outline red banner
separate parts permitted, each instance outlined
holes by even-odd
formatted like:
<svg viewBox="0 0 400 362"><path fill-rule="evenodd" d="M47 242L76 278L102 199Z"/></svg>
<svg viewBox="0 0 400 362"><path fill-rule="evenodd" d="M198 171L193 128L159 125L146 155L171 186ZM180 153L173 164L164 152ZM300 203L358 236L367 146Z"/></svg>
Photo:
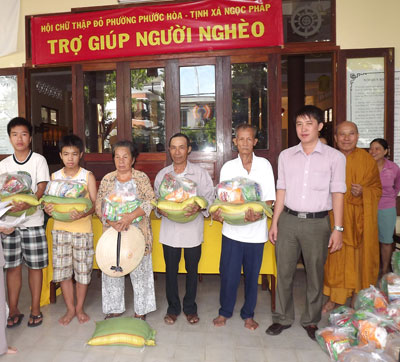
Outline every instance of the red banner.
<svg viewBox="0 0 400 362"><path fill-rule="evenodd" d="M157 54L273 46L283 45L282 14L281 0L204 0L196 2L123 8L119 9L52 16L33 16L31 21L32 64L44 64Z"/></svg>

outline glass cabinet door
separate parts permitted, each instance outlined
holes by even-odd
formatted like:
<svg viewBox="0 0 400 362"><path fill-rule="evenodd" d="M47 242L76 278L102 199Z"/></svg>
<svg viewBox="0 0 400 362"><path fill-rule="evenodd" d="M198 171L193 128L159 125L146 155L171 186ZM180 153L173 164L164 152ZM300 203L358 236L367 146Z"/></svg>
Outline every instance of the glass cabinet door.
<svg viewBox="0 0 400 362"><path fill-rule="evenodd" d="M143 68L139 69L131 69L130 73L131 77L131 109L132 131L132 139L139 149L140 152L162 152L166 150L165 129L165 72L164 68Z"/></svg>
<svg viewBox="0 0 400 362"><path fill-rule="evenodd" d="M181 123L180 128L182 133L186 134L190 139L193 151L216 151L216 124L215 105L216 101L215 88L215 65L202 65L200 66L190 66L180 67L180 117Z"/></svg>
<svg viewBox="0 0 400 362"><path fill-rule="evenodd" d="M116 70L86 71L83 73L84 81L84 103L85 141L87 153L104 153L111 152L111 145L117 141L116 102Z"/></svg>
<svg viewBox="0 0 400 362"><path fill-rule="evenodd" d="M232 95L232 131L233 132L236 126L242 123L247 123L256 126L258 133L258 142L255 147L257 149L268 149L268 88L267 84L268 68L267 63L243 63L241 64L232 64L231 69ZM232 133L232 138L235 135Z"/></svg>

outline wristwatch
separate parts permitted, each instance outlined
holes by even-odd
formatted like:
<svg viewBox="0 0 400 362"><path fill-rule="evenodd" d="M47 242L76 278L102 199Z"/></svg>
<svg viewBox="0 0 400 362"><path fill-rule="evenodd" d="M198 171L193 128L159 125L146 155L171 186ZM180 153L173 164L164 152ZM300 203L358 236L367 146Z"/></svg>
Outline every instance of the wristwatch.
<svg viewBox="0 0 400 362"><path fill-rule="evenodd" d="M343 232L344 231L344 227L342 226L336 226L335 224L334 229L335 230L336 230L340 232Z"/></svg>

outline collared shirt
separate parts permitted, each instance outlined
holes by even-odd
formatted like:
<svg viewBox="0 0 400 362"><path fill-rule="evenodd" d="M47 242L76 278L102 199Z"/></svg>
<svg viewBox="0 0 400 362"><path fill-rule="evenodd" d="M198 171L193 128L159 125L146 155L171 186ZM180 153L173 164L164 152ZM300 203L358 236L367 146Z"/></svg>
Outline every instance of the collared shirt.
<svg viewBox="0 0 400 362"><path fill-rule="evenodd" d="M161 244L164 244L168 246L180 248L187 248L199 246L203 242L204 224L204 216L208 216L208 212L207 210L200 213L193 221L186 223L179 223L172 221L165 217L162 217L159 240ZM159 187L165 175L168 174L175 176L179 175L187 178L193 181L197 184L197 196L201 196L205 198L210 206L214 199L214 187L212 179L205 169L188 161L184 173L176 174L174 170L173 164L162 169L157 175L155 179L154 186L156 197L159 198Z"/></svg>
<svg viewBox="0 0 400 362"><path fill-rule="evenodd" d="M260 185L262 194L261 201L275 200L275 187L273 171L271 165L268 160L262 157L257 157L253 152L253 158L250 173L244 168L240 155L236 159L226 162L221 169L220 176L220 182L232 179L235 177L244 177L256 182ZM224 222L223 225L222 234L231 239L242 242L253 243L265 243L268 239L268 230L266 217L264 219L245 225L231 225Z"/></svg>
<svg viewBox="0 0 400 362"><path fill-rule="evenodd" d="M308 156L304 151L301 143L295 146L281 152L278 161L278 172L277 189L281 189L285 190L285 198L284 205L291 209L300 212L318 212L332 209L332 193L346 193L346 157L339 151L318 141L314 150Z"/></svg>
<svg viewBox="0 0 400 362"><path fill-rule="evenodd" d="M396 198L400 190L400 170L399 166L395 163L386 159L385 160L380 176L382 187L382 195L378 207L380 209L384 209L396 207Z"/></svg>

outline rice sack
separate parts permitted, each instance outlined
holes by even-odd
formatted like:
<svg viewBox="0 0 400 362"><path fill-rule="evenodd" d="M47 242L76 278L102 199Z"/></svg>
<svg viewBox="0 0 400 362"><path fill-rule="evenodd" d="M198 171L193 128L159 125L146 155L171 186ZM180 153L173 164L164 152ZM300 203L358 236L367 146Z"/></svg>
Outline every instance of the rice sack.
<svg viewBox="0 0 400 362"><path fill-rule="evenodd" d="M210 207L209 211L211 214L220 209L225 222L232 225L246 225L253 222L245 221L246 212L251 209L256 213L260 213L263 220L266 216L272 218L272 209L265 202L261 201L261 187L255 182L246 178L238 177L220 183L216 187L217 198Z"/></svg>
<svg viewBox="0 0 400 362"><path fill-rule="evenodd" d="M185 208L190 205L196 204L199 205L200 209L204 209L208 207L208 203L204 197L194 196L182 202L176 202L165 200L161 198L156 202L152 202L153 205L167 214L168 219L180 223L186 223L192 221L197 218L199 212L196 213L190 216L185 216L186 211Z"/></svg>
<svg viewBox="0 0 400 362"><path fill-rule="evenodd" d="M102 216L103 220L118 221L122 218L121 214L129 213L133 212L135 209L141 205L141 201L137 199L133 193L123 192L115 192L105 197L102 203ZM133 223L141 221L143 217L141 216L132 221Z"/></svg>
<svg viewBox="0 0 400 362"><path fill-rule="evenodd" d="M71 218L71 212L75 210L75 211L80 212L88 212L92 207L92 201L89 199L84 197L78 198L71 198L54 196L48 195L44 195L40 201L45 204L52 204L53 208L52 217L56 220L64 222L70 222L75 220Z"/></svg>
<svg viewBox="0 0 400 362"><path fill-rule="evenodd" d="M40 203L37 198L35 194L24 194L20 193L22 194L16 194L4 197L0 197L2 202L7 202L8 200L11 204L14 203L24 202L33 206L25 210L20 211L16 212L7 211L6 215L17 217L18 217L25 213L27 217L35 213L38 205L40 205Z"/></svg>
<svg viewBox="0 0 400 362"><path fill-rule="evenodd" d="M87 344L93 346L123 346L136 347L155 346L155 337L156 331L150 327L148 323L140 319L128 317L120 317L96 322L96 328L93 335Z"/></svg>
<svg viewBox="0 0 400 362"><path fill-rule="evenodd" d="M246 225L252 223L249 221L245 221L245 215L247 211L251 208L256 213L261 213L262 215L261 219L267 217L271 218L273 214L272 209L266 203L262 201L258 201L248 202L242 204L238 204L223 202L219 200L215 200L209 209L210 214L214 213L219 207L221 210L221 215L228 224L235 225Z"/></svg>
<svg viewBox="0 0 400 362"><path fill-rule="evenodd" d="M31 177L28 172L23 171L19 171L15 173L5 173L0 175L0 198L2 202L10 202L10 204L15 203L24 202L33 206L25 210L16 212L7 211L6 215L18 217L25 213L28 217L36 212L37 207L40 203L37 198L32 192L31 188L32 182Z"/></svg>

